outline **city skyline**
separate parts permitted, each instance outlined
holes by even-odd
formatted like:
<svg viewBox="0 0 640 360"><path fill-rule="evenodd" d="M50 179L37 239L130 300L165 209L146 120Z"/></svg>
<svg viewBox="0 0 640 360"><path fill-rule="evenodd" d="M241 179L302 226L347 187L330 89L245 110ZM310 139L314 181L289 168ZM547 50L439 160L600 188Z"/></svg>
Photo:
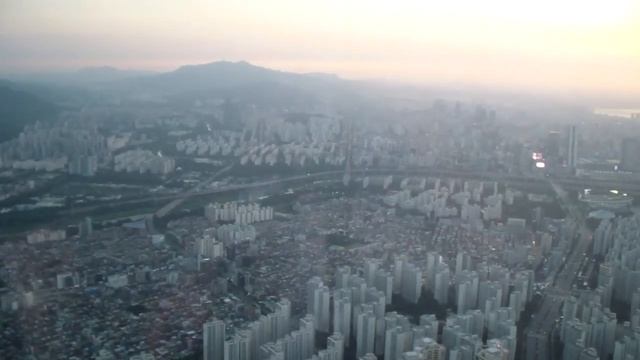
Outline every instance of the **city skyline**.
<svg viewBox="0 0 640 360"><path fill-rule="evenodd" d="M640 41L640 4L639 0L583 1L454 0L450 1L248 1L0 0L0 359L199 360L640 360Z"/></svg>

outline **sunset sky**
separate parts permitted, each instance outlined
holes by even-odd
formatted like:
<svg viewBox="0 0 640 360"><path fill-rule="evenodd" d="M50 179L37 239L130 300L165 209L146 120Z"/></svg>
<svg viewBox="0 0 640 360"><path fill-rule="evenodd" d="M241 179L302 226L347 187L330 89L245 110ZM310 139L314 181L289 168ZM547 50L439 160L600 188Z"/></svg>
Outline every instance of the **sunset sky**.
<svg viewBox="0 0 640 360"><path fill-rule="evenodd" d="M70 0L0 0L0 73L65 70L89 66L111 65L120 68L170 70L182 65L225 60L243 60L277 69L304 72L333 72L347 78L394 79L419 83L454 83L544 89L569 89L598 92L640 94L640 0L543 0L529 1L507 0L388 1L362 0L343 1L267 0L256 1Z"/></svg>

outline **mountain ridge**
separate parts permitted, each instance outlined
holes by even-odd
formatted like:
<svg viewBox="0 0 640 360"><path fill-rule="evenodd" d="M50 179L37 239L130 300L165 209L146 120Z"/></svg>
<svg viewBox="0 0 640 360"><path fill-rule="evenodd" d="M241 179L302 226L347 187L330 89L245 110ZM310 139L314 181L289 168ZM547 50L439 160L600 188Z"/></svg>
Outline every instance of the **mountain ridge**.
<svg viewBox="0 0 640 360"><path fill-rule="evenodd" d="M57 116L59 109L57 106L31 93L13 88L11 82L4 80L0 82L0 130L0 142L6 141L15 137L23 130L25 126L40 121L45 121L50 120Z"/></svg>

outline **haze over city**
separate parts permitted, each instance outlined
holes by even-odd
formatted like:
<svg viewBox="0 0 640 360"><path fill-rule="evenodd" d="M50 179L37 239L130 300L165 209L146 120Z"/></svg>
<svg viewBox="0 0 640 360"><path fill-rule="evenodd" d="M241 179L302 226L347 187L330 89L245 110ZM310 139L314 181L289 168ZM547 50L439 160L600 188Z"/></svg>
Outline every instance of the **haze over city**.
<svg viewBox="0 0 640 360"><path fill-rule="evenodd" d="M640 2L629 0L591 1L568 0L333 1L0 0L0 359L53 360L640 360L640 37Z"/></svg>
<svg viewBox="0 0 640 360"><path fill-rule="evenodd" d="M285 71L335 73L347 78L395 80L423 84L475 85L519 89L552 90L558 92L640 94L640 3L632 0L593 1L564 0L520 1L493 0L481 1L462 0L450 1L251 1L247 2L217 1L41 1L3 1L0 5L0 67L3 72L36 72L66 70L96 66L112 66L125 69L168 71L186 64L205 63L218 60L242 60Z"/></svg>

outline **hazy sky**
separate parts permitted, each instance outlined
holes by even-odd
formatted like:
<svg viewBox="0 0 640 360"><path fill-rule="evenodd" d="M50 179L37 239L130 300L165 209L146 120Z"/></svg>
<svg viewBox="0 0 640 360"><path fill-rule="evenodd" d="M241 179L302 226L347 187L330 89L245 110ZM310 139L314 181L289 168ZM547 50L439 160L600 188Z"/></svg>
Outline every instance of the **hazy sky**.
<svg viewBox="0 0 640 360"><path fill-rule="evenodd" d="M640 0L531 0L418 0L412 1L340 0L308 1L304 0L216 1L180 0L0 0L0 72L20 72L108 65L124 68L169 70L181 65L222 60L242 60L283 70L333 72L349 78L384 78L417 82L458 83L640 94Z"/></svg>

